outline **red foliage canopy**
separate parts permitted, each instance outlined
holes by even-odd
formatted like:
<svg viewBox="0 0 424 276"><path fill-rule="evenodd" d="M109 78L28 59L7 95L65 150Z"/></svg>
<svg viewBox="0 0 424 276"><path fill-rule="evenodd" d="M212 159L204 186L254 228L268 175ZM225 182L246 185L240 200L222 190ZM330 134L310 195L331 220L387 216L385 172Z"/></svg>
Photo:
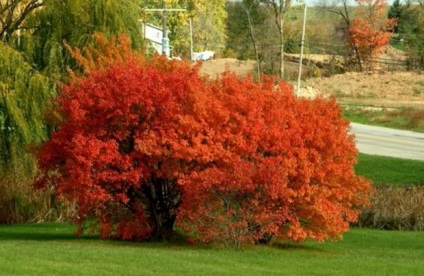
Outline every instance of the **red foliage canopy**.
<svg viewBox="0 0 424 276"><path fill-rule="evenodd" d="M229 73L214 83L210 98L219 102L220 108L215 107L207 120L211 122L218 135L214 142L222 144L227 154L223 159L214 161L214 165L192 173L182 178L184 199L179 212L179 224L188 232L196 233L201 241L226 241L237 247L240 243L260 241L273 236L298 240L302 240L308 237L319 240L338 237L358 215L358 207L366 203L369 190L369 182L354 175L353 165L356 161L356 151L353 138L347 134L348 122L341 118L341 112L334 100L317 99L312 101L294 97L290 86L283 82L275 88L271 79L267 79L261 84L254 83L250 79L240 80Z"/></svg>
<svg viewBox="0 0 424 276"><path fill-rule="evenodd" d="M65 116L65 122L40 151L40 166L43 172L37 187L53 186L59 195L77 203L78 211L74 221L83 228L85 222L96 222L95 228L104 236L132 240L156 238L169 238L175 223L201 241L223 242L238 246L242 243L265 241L272 236L301 240L309 237L319 240L338 237L357 217L360 207L367 203L370 186L369 182L355 175L353 168L357 153L353 138L348 132L348 122L341 118L341 112L334 100L317 99L312 101L294 98L290 85L283 83L275 86L273 79L267 78L261 83L256 83L249 78L239 79L229 72L215 80L206 80L199 76L198 70L183 62L169 61L160 56L151 60L118 62L108 67L90 71L86 76L75 77L71 84L63 86L58 102Z"/></svg>

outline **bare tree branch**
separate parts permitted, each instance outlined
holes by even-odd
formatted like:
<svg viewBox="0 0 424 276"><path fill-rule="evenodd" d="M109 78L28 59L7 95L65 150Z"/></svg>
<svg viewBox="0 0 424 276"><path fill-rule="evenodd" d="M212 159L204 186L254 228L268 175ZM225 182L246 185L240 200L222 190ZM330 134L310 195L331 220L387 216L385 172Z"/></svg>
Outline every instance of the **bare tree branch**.
<svg viewBox="0 0 424 276"><path fill-rule="evenodd" d="M250 3L250 4L249 8L245 2L246 1L242 1L241 4L241 6L245 12L247 16L249 27L250 32L250 36L252 40L256 62L256 64L258 79L260 80L261 78L260 73L261 75L260 62L259 55L257 47L257 42L255 37L251 15L252 8L254 3Z"/></svg>
<svg viewBox="0 0 424 276"><path fill-rule="evenodd" d="M27 17L35 10L43 5L43 0L4 0L0 2L0 41L9 41L14 32L15 32L21 28L21 26Z"/></svg>
<svg viewBox="0 0 424 276"><path fill-rule="evenodd" d="M285 15L290 8L291 6L292 0L263 0L259 2L262 2L267 5L272 7L274 11L275 19L276 24L279 31L280 41L280 70L279 75L280 79L284 79L284 45L285 41L284 34L284 19Z"/></svg>

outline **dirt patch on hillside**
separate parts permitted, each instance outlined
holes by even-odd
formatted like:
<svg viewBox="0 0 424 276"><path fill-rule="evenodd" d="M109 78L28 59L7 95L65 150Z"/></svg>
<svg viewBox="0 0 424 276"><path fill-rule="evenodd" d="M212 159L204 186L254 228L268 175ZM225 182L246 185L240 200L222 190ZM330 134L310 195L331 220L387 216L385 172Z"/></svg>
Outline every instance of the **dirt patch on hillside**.
<svg viewBox="0 0 424 276"><path fill-rule="evenodd" d="M336 96L340 104L349 103L355 103L365 105L387 107L409 106L420 107L424 107L424 72L389 72L367 73L355 73L350 72L343 74L328 77L312 78L301 81L301 96L310 97L319 94L326 96ZM236 59L216 59L203 62L201 72L210 76L215 77L226 70L232 71L241 76L245 76L255 70L255 61L239 61Z"/></svg>
<svg viewBox="0 0 424 276"><path fill-rule="evenodd" d="M406 106L424 107L424 74L417 72L389 72L385 73L347 73L326 78L314 78L303 81L302 87L312 87L316 90L327 96L336 96L340 103L355 103L367 105L387 107Z"/></svg>
<svg viewBox="0 0 424 276"><path fill-rule="evenodd" d="M224 59L216 59L204 61L202 62L201 73L209 76L214 78L221 74L227 70L234 72L238 75L245 76L252 73L255 68L255 61L249 60L244 61L238 60L234 58L226 58Z"/></svg>

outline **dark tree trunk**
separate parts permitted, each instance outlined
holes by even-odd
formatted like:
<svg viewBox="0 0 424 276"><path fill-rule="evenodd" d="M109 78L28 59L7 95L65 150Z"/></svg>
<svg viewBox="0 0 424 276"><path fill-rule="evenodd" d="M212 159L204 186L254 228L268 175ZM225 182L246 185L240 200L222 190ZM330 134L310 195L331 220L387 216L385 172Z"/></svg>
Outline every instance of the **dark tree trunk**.
<svg viewBox="0 0 424 276"><path fill-rule="evenodd" d="M176 218L176 212L180 203L181 195L181 191L175 180L170 180L158 178L152 178L150 183L144 187L143 192L145 195L147 200L146 204L147 216L153 228L152 239L159 240L170 240L172 236L174 226Z"/></svg>

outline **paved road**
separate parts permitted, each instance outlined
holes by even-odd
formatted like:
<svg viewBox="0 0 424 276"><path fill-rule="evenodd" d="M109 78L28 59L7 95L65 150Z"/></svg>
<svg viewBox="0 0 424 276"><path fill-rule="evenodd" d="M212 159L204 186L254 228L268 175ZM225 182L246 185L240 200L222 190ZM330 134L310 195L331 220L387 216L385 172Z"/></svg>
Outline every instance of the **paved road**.
<svg viewBox="0 0 424 276"><path fill-rule="evenodd" d="M371 126L355 123L351 123L351 127L350 131L355 134L356 144L359 151L367 154L387 156L403 158L407 159L424 160L424 133L418 133L410 131L397 130L388 128Z"/></svg>

